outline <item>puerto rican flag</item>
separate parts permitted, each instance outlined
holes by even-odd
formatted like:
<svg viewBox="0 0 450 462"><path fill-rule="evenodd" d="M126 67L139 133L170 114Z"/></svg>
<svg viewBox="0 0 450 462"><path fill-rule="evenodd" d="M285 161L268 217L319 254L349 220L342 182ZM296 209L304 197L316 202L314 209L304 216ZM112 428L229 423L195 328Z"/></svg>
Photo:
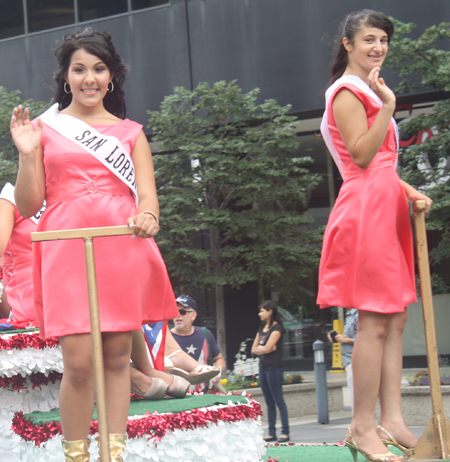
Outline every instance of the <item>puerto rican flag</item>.
<svg viewBox="0 0 450 462"><path fill-rule="evenodd" d="M167 328L167 321L163 321L151 324L147 324L142 327L145 338L149 360L152 366L157 370L164 371L164 359L165 343Z"/></svg>

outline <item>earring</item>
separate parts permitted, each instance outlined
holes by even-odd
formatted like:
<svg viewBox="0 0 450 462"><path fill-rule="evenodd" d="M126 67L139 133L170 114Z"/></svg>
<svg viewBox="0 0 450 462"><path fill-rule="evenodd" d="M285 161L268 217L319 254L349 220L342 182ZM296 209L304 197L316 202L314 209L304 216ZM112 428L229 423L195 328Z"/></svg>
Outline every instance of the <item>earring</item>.
<svg viewBox="0 0 450 462"><path fill-rule="evenodd" d="M109 85L108 83L107 91L112 93L114 90L114 85L112 81L110 82L111 86L111 89L109 89Z"/></svg>
<svg viewBox="0 0 450 462"><path fill-rule="evenodd" d="M67 91L67 81L66 83L65 81L64 86L63 88L65 93L67 94L71 94L71 92L70 85L69 88L70 91Z"/></svg>

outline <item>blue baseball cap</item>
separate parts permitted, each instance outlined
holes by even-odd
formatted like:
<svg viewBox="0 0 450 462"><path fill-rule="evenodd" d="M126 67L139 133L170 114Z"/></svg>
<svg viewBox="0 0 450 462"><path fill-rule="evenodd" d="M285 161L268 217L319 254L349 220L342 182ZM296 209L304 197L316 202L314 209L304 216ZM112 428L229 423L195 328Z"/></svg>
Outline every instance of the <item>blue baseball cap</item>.
<svg viewBox="0 0 450 462"><path fill-rule="evenodd" d="M187 295L180 295L176 300L177 304L179 304L185 307L187 307L192 309L195 311L197 311L197 305L194 299L191 297Z"/></svg>

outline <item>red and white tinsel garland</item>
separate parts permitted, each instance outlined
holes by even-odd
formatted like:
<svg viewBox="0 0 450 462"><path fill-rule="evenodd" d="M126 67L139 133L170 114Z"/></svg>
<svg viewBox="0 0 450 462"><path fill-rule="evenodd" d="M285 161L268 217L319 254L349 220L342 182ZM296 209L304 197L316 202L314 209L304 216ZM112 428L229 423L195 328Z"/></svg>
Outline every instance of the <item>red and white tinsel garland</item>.
<svg viewBox="0 0 450 462"><path fill-rule="evenodd" d="M40 373L47 375L53 372L57 372L62 373L63 369L62 355L58 340L54 338L46 340L42 340L37 332L33 332L22 334L3 334L0 338L0 377L29 376L33 374Z"/></svg>
<svg viewBox="0 0 450 462"><path fill-rule="evenodd" d="M243 462L259 460L265 451L260 419L261 411L260 404L250 398L245 404L236 404L229 401L228 405L220 405L172 414L149 414L129 419L127 431L128 440L124 458L126 462L140 462L146 460L162 461L169 460L188 462ZM62 435L60 423L56 422L40 425L36 425L24 418L22 413L17 413L13 420L13 452L20 456L20 460L26 462L43 462L54 461L63 462L60 442ZM90 434L93 439L98 433L98 421L92 421ZM93 440L90 451L92 458L97 457L97 443Z"/></svg>

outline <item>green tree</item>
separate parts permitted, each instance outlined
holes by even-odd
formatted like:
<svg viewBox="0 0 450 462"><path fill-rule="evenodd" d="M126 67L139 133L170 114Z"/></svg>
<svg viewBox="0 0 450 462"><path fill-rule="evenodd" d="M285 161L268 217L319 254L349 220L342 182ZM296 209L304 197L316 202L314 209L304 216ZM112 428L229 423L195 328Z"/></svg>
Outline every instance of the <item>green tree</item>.
<svg viewBox="0 0 450 462"><path fill-rule="evenodd" d="M7 182L15 184L18 166L18 159L16 150L10 134L10 121L13 108L21 104L24 108L29 106L31 115L37 116L47 108L50 104L43 102L35 102L31 100L25 100L20 96L21 92L17 90L9 92L3 87L0 86L0 185L2 186Z"/></svg>
<svg viewBox="0 0 450 462"><path fill-rule="evenodd" d="M287 115L291 106L281 107L272 99L257 105L258 88L245 94L235 82L227 83L222 81L211 86L204 82L192 91L178 86L172 95L165 98L158 112L149 112L149 121L156 141L162 142L158 150L166 154L155 156L156 176L162 213L162 226L158 241L176 290L216 289L217 335L219 344L225 352L225 321L223 289L226 284L235 287L250 281L259 281L269 294L274 288L289 298L301 297L300 278L307 276L317 266L319 233L310 230L311 217L306 214L309 191L319 183L318 176L310 174L307 168L312 159L294 155L298 150L295 118Z"/></svg>
<svg viewBox="0 0 450 462"><path fill-rule="evenodd" d="M427 218L427 229L438 232L439 240L438 244L430 253L432 265L440 265L450 257L450 101L447 97L436 103L431 114L421 115L401 124L401 133L416 134L423 131L433 135L423 144L412 144L403 150L400 173L403 179L431 197L434 202L432 210ZM394 91L398 94L409 93L420 88L425 88L440 91L450 91L450 23L443 23L429 28L415 40L408 36L415 27L413 23L405 24L394 19L396 32L390 46L390 52L386 61L399 75L406 77ZM448 287L436 270L434 277L434 293L448 292Z"/></svg>

